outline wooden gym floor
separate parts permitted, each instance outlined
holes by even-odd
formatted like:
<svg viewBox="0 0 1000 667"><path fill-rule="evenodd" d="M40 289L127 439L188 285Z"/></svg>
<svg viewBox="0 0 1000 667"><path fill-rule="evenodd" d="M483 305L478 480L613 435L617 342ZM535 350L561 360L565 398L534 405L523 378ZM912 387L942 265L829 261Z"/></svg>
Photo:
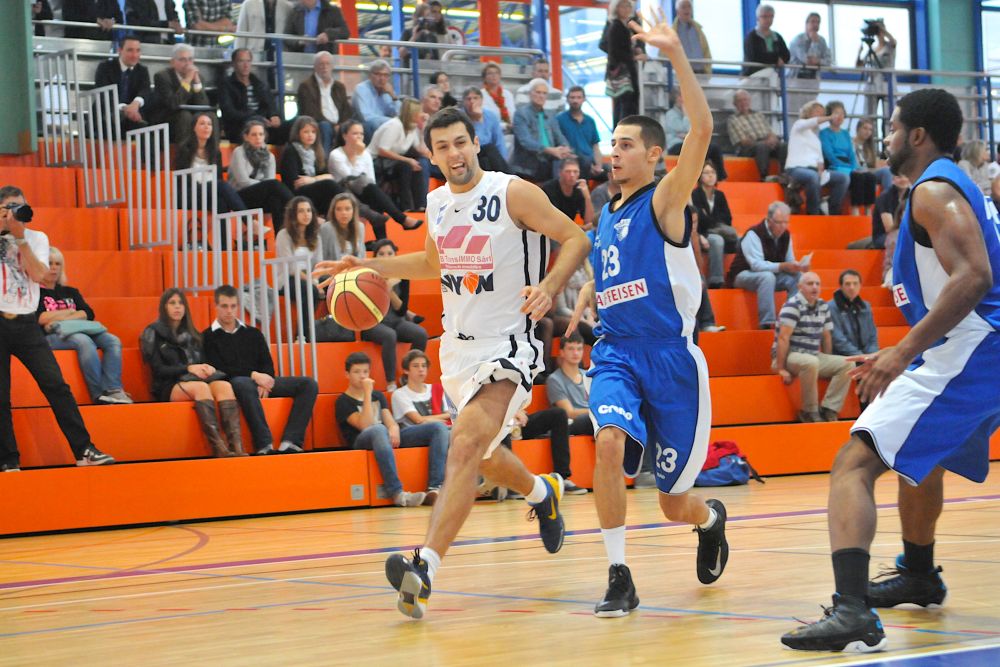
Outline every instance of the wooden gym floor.
<svg viewBox="0 0 1000 667"><path fill-rule="evenodd" d="M0 665L551 665L555 664L792 665L903 663L910 665L1000 665L1000 471L995 463L991 480L980 486L950 475L946 482L946 507L938 530L937 557L951 592L943 610L890 610L881 614L891 642L887 654L851 657L789 652L781 648L777 637L801 619L816 620L832 589L826 529L827 475L772 478L765 483L713 491L729 507L731 556L726 574L714 586L700 586L694 572L695 537L686 526L664 525L653 490L629 491L628 557L643 604L625 619L596 619L590 611L606 585L606 566L592 496L572 497L565 502L568 533L562 552L552 557L543 551L522 501L478 503L437 578L427 619L417 623L401 616L381 570L385 554L421 543L428 509L372 509L18 538L0 540ZM892 562L900 547L894 480L886 476L878 486L880 526L873 550L872 571Z"/></svg>

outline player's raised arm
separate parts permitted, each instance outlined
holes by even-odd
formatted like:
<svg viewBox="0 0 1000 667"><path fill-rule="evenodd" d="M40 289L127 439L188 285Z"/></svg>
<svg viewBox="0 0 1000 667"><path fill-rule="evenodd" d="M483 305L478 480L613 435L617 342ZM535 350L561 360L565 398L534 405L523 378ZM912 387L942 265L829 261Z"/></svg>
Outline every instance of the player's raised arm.
<svg viewBox="0 0 1000 667"><path fill-rule="evenodd" d="M590 242L583 230L560 211L554 207L540 188L525 181L515 179L509 184L507 192L507 207L512 218L519 224L559 243L561 247L555 263L537 287L526 287L524 293L526 301L521 311L527 313L536 321L545 315L551 307L553 299L585 259L590 250Z"/></svg>
<svg viewBox="0 0 1000 667"><path fill-rule="evenodd" d="M388 278L416 280L440 278L440 267L437 247L427 233L425 240L425 251L409 253L392 257L370 258L360 258L348 255L337 261L325 261L317 263L312 273L313 277L327 277L320 285L325 288L336 274L357 267L369 268Z"/></svg>
<svg viewBox="0 0 1000 667"><path fill-rule="evenodd" d="M686 112L692 126L683 143L677 165L658 185L653 198L654 211L661 227L670 240L679 243L684 240L685 224L683 210L701 174L713 131L713 120L707 100L699 84L677 34L667 23L661 10L656 9L648 20L643 17L643 23L649 25L648 30L633 24L634 28L639 30L636 37L666 54L670 60L684 100Z"/></svg>

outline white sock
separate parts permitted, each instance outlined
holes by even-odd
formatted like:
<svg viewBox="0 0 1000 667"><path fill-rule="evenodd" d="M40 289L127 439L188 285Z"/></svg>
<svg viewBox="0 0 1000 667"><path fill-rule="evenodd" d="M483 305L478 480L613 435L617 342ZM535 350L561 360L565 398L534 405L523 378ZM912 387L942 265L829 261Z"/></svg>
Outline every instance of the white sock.
<svg viewBox="0 0 1000 667"><path fill-rule="evenodd" d="M710 529L715 523L718 517L717 513L712 507L708 508L709 516L705 523L698 525L698 528L703 531Z"/></svg>
<svg viewBox="0 0 1000 667"><path fill-rule="evenodd" d="M619 564L626 565L625 556L625 537L626 527L623 525L619 527L610 529L601 529L601 533L604 543L608 560L611 565Z"/></svg>
<svg viewBox="0 0 1000 667"><path fill-rule="evenodd" d="M525 496L526 503L535 504L542 502L546 498L548 491L548 486L542 479L540 476L534 475L534 484L530 493Z"/></svg>
<svg viewBox="0 0 1000 667"><path fill-rule="evenodd" d="M428 569L428 577L432 582L436 573L441 564L441 556L437 554L437 552L430 548L425 546L420 549L420 559L427 563Z"/></svg>

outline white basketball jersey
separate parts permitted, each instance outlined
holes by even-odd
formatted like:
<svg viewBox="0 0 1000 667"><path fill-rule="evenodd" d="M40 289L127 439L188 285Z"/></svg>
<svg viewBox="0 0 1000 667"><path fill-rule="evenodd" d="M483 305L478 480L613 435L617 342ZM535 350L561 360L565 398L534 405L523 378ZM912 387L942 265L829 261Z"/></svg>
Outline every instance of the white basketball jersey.
<svg viewBox="0 0 1000 667"><path fill-rule="evenodd" d="M466 339L481 339L530 334L535 324L519 310L525 301L520 291L526 286L538 285L546 273L548 240L539 233L517 227L507 211L507 187L514 176L486 171L475 188L465 193L453 193L447 184L428 193L427 210L428 231L437 246L441 268L441 285L443 304L443 327L446 334Z"/></svg>

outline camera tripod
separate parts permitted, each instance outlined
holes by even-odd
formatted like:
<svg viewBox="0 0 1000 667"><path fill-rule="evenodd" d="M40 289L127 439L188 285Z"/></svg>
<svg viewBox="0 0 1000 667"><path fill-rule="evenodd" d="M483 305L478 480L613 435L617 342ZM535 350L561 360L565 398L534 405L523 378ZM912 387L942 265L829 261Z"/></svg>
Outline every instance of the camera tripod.
<svg viewBox="0 0 1000 667"><path fill-rule="evenodd" d="M878 117L878 105L884 94L879 89L883 85L884 75L878 71L882 69L882 63L878 55L873 48L875 37L864 35L861 40L863 44L862 50L866 51L861 61L864 73L857 87L850 115L855 115L858 101L863 99L865 115L871 117L876 120L875 125L880 138L885 135L887 119Z"/></svg>

